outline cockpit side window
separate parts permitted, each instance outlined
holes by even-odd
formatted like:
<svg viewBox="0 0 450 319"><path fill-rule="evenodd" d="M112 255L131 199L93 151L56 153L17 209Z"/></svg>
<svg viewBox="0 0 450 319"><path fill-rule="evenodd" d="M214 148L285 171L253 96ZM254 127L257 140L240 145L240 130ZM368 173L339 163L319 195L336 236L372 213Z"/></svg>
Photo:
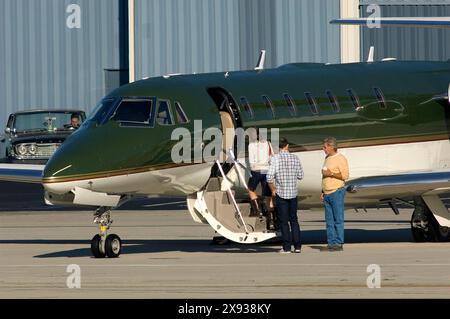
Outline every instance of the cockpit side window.
<svg viewBox="0 0 450 319"><path fill-rule="evenodd" d="M149 99L124 99L117 108L112 116L112 120L119 122L124 126L153 126L152 111L153 101Z"/></svg>
<svg viewBox="0 0 450 319"><path fill-rule="evenodd" d="M177 122L181 124L188 123L189 123L189 120L180 103L176 101L175 100L174 106L175 104L175 110Z"/></svg>
<svg viewBox="0 0 450 319"><path fill-rule="evenodd" d="M159 100L158 105L158 109L156 115L156 122L160 125L173 125L174 123L169 101L167 100Z"/></svg>

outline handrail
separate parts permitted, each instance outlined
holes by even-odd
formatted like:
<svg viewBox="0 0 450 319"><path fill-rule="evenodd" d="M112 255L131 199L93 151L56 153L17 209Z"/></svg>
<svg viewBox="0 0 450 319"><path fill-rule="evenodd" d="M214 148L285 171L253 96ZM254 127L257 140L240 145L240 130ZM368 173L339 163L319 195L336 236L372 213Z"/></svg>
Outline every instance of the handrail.
<svg viewBox="0 0 450 319"><path fill-rule="evenodd" d="M242 172L240 171L239 166L244 168L249 174L251 176L252 176L250 171L249 171L247 167L246 167L236 158L232 149L230 147L229 152L229 154L235 165L234 165L240 181L248 192L249 189L244 176L242 176Z"/></svg>
<svg viewBox="0 0 450 319"><path fill-rule="evenodd" d="M241 220L243 224L246 234L249 234L249 232L246 226L245 220L244 219L241 213L233 194L229 183L225 183L226 185L227 191L229 195L232 200L233 205ZM216 160L216 164L217 164L223 178L226 179L228 179L227 178L219 161L220 160Z"/></svg>

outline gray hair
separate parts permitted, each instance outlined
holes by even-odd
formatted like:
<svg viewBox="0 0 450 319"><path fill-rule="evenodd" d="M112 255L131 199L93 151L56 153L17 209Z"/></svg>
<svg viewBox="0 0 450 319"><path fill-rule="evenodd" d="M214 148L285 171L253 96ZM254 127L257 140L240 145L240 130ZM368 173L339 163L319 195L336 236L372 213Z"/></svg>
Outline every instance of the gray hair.
<svg viewBox="0 0 450 319"><path fill-rule="evenodd" d="M328 137L323 140L323 144L326 144L332 147L336 150L337 148L337 142L336 138L332 137Z"/></svg>

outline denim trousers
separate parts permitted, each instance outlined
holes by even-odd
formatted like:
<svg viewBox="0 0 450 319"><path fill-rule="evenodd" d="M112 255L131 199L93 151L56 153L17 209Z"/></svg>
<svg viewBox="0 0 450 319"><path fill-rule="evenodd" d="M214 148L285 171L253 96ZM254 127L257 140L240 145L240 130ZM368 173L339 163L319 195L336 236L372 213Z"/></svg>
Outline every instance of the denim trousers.
<svg viewBox="0 0 450 319"><path fill-rule="evenodd" d="M279 221L283 244L283 248L286 252L291 250L291 245L293 245L295 249L301 249L300 236L300 229L298 221L297 212L297 197L290 199L284 199L277 195L276 196L276 202L277 214Z"/></svg>
<svg viewBox="0 0 450 319"><path fill-rule="evenodd" d="M332 193L324 195L325 218L326 222L327 238L328 245L344 245L344 206L345 188L343 187Z"/></svg>

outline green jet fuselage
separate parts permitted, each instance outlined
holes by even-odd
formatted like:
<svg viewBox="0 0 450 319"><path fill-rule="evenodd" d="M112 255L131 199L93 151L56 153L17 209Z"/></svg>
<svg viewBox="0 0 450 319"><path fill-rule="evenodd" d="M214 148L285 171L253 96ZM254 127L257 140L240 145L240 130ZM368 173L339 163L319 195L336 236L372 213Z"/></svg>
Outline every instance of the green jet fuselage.
<svg viewBox="0 0 450 319"><path fill-rule="evenodd" d="M217 104L207 89L219 88L228 94L239 107L237 124L245 128L252 127L279 128L279 134L290 141L291 151L304 152L321 150L323 137L336 136L341 149L383 145L393 145L417 142L446 141L449 137L447 92L450 81L450 62L406 62L388 61L383 62L328 65L311 63L288 64L275 69L215 73L152 78L135 82L118 88L104 99L114 99L116 107L122 98L148 98L152 100L153 123L146 126L123 126L112 118L101 122L91 118L57 150L46 166L43 177L44 186L50 191L62 193L68 191L76 182L120 176L124 176L179 167L171 158L171 149L177 142L170 137L176 127L186 127L194 136L194 120L201 120L203 130L212 127L222 128ZM169 100L171 113L175 115L174 104L179 103L189 119L188 123L179 123L175 119L173 125L160 125L154 121L156 109L159 100ZM247 99L252 109L253 117L241 102L242 96ZM269 97L274 107L273 113L265 104L262 96ZM286 100L286 94L292 97L295 111ZM178 195L188 192L177 188L171 194ZM116 193L125 192L119 186Z"/></svg>

